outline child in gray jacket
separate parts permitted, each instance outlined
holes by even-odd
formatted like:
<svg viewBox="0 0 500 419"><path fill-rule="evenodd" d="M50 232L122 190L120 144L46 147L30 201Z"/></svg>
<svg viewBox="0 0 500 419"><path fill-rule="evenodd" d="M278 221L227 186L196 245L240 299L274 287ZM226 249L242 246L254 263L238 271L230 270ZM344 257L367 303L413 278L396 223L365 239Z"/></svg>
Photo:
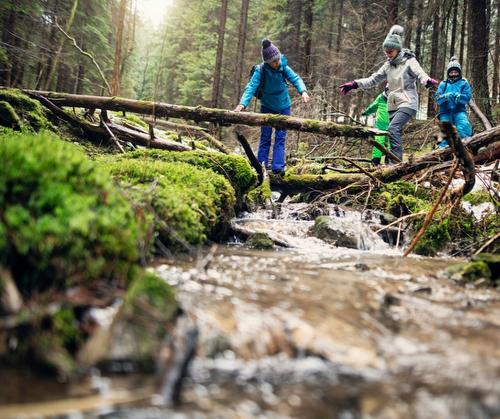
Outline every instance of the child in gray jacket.
<svg viewBox="0 0 500 419"><path fill-rule="evenodd" d="M390 122L388 130L392 150L402 161L403 151L401 137L404 126L410 119L416 115L418 108L418 96L415 82L417 78L426 88L439 85L437 81L429 77L421 67L412 51L402 47L402 40L403 28L398 25L393 25L383 43L384 51L388 59L380 69L369 77L356 80L340 85L340 95L346 95L350 90L360 88L365 89L373 87L386 80L388 88L387 108Z"/></svg>

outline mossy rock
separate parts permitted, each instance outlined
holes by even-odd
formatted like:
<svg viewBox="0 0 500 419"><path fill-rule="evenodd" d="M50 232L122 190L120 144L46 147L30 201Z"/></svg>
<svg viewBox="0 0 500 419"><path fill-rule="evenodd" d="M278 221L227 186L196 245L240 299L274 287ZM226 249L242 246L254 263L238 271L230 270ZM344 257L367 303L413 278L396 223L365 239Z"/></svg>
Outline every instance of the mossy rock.
<svg viewBox="0 0 500 419"><path fill-rule="evenodd" d="M251 190L245 197L245 202L248 208L252 211L254 211L260 207L265 207L266 203L270 201L272 193L269 178L266 178L260 186Z"/></svg>
<svg viewBox="0 0 500 419"><path fill-rule="evenodd" d="M463 263L452 265L446 269L446 274L453 279L462 282L470 283L474 283L481 280L485 280L487 284L493 284L492 275L487 263L483 261L474 261L467 263Z"/></svg>
<svg viewBox="0 0 500 419"><path fill-rule="evenodd" d="M30 134L5 134L0 136L0 209L0 264L10 270L20 291L25 295L52 287L63 288L77 283L100 279L127 281L139 257L138 244L144 232L137 223L133 209L105 171L101 170L74 145L60 140L55 134L43 132L38 135Z"/></svg>
<svg viewBox="0 0 500 419"><path fill-rule="evenodd" d="M189 250L191 245L200 245L206 242L207 238L218 240L226 234L230 219L234 216L235 193L227 179L211 170L198 168L183 162L171 162L147 158L141 159L137 157L113 156L100 159L100 164L106 167L122 186L138 211L145 215L147 222L154 229L155 233L162 243L172 250Z"/></svg>
<svg viewBox="0 0 500 419"><path fill-rule="evenodd" d="M129 153L125 158L148 159L160 160L166 162L181 162L193 165L199 168L208 169L226 177L231 183L237 195L238 201L244 196L257 181L257 177L247 160L243 156L226 154L212 151L207 151L197 150L185 152L174 152L161 150L147 149L143 149Z"/></svg>
<svg viewBox="0 0 500 419"><path fill-rule="evenodd" d="M0 125L19 131L21 130L22 123L19 117L13 107L8 102L4 101L0 101Z"/></svg>
<svg viewBox="0 0 500 419"><path fill-rule="evenodd" d="M315 224L311 227L310 232L311 234L320 239L335 246L357 249L358 247L358 237L351 231L347 228L348 226L345 222L344 225L331 226L330 217L326 216L320 216L315 219Z"/></svg>
<svg viewBox="0 0 500 419"><path fill-rule="evenodd" d="M274 243L267 233L261 232L255 232L249 236L246 242L247 246L254 249L258 249L262 250L274 248Z"/></svg>
<svg viewBox="0 0 500 419"><path fill-rule="evenodd" d="M16 114L25 122L24 126L27 126L31 128L35 131L51 128L51 124L47 118L47 113L41 104L23 93L19 90L13 89L7 89L3 90L0 90L0 101L4 101L10 104L15 111Z"/></svg>
<svg viewBox="0 0 500 419"><path fill-rule="evenodd" d="M111 328L110 346L104 355L104 359L99 363L103 366L107 366L112 362L134 362L136 369L149 371L154 369L156 361L166 334L168 333L168 324L174 321L178 308L172 287L153 273L146 273L134 281L128 291L123 304Z"/></svg>
<svg viewBox="0 0 500 419"><path fill-rule="evenodd" d="M500 278L500 254L482 253L475 255L471 258L473 262L484 262L488 267L491 273L491 277L493 281L498 282Z"/></svg>

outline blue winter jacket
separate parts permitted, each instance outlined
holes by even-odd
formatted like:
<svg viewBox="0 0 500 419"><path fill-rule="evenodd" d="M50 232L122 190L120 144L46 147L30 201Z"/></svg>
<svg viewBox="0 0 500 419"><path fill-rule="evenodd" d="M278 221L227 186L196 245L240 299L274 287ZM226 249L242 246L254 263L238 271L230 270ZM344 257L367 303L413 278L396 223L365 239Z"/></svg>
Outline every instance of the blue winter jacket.
<svg viewBox="0 0 500 419"><path fill-rule="evenodd" d="M460 78L456 80L449 79L445 81L441 81L435 94L435 101L439 107L439 114L445 114L462 112L466 112L466 107L471 99L472 94L469 82L465 78Z"/></svg>
<svg viewBox="0 0 500 419"><path fill-rule="evenodd" d="M290 107L291 103L286 80L293 84L293 85L301 95L307 89L301 77L298 75L288 66L286 57L282 54L281 59L281 64L277 70L272 69L268 64L264 64L265 80L262 96L260 100L262 105L278 113L284 109ZM247 108L260 84L261 76L260 68L257 68L246 86L241 99L240 104Z"/></svg>

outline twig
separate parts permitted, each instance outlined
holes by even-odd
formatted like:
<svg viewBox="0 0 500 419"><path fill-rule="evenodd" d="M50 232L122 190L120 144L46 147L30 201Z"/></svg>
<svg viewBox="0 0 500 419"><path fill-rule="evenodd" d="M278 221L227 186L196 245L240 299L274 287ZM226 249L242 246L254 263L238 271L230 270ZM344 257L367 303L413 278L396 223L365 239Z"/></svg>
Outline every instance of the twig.
<svg viewBox="0 0 500 419"><path fill-rule="evenodd" d="M428 212L426 211L419 211L421 212L409 214L399 218L392 222L375 231L375 233L378 233L387 229L393 225L401 222L406 219L415 217L421 215L425 214Z"/></svg>
<svg viewBox="0 0 500 419"><path fill-rule="evenodd" d="M441 193L438 199L431 210L427 215L422 226L412 241L408 249L404 252L403 257L405 257L411 252L427 229L431 221L433 216L444 197L446 193L456 171L458 167L459 161L458 163L458 159L450 172L448 180Z"/></svg>
<svg viewBox="0 0 500 419"><path fill-rule="evenodd" d="M106 116L101 113L100 117L101 119L101 125L105 128L108 133L110 137L118 148L122 153L125 153L125 151L121 145L118 140L115 136L111 131L105 121L106 117Z"/></svg>
<svg viewBox="0 0 500 419"><path fill-rule="evenodd" d="M496 235L491 238L474 253L474 255L476 255L480 253L492 243L496 241L499 237L500 239L500 233L497 233Z"/></svg>
<svg viewBox="0 0 500 419"><path fill-rule="evenodd" d="M73 42L73 44L78 51L89 58L90 58L93 63L97 69L101 78L105 84L109 94L111 94L111 88L104 75L100 67L91 53L85 51L78 46L74 37L72 37L67 33L66 33L64 29L60 27L56 20L55 22L54 22L57 28L63 33L66 38Z"/></svg>
<svg viewBox="0 0 500 419"><path fill-rule="evenodd" d="M345 160L357 168L363 173L369 177L373 180L374 180L377 185L380 185L382 182L358 164L348 158L344 158Z"/></svg>

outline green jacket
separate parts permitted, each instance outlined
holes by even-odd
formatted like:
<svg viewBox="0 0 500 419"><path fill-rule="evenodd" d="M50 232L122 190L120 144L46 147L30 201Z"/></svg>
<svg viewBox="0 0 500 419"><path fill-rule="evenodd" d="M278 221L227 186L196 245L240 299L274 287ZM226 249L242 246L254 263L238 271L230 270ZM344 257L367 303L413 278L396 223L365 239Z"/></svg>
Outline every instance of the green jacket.
<svg viewBox="0 0 500 419"><path fill-rule="evenodd" d="M383 130L387 130L389 125L389 119L387 107L387 97L381 92L376 98L363 112L364 116L370 115L376 112L375 128Z"/></svg>

